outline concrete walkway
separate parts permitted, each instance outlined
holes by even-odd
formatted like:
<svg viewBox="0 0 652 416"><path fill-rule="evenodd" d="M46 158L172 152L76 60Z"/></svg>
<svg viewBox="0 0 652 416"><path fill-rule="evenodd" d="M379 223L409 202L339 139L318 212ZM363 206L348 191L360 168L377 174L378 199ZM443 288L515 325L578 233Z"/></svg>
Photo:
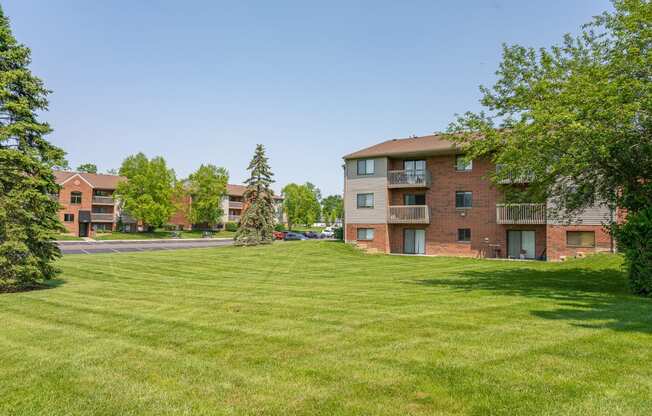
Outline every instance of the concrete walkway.
<svg viewBox="0 0 652 416"><path fill-rule="evenodd" d="M95 241L58 241L57 243L63 254L84 254L107 253L134 252L158 250L169 250L193 248L228 246L233 244L233 239L161 239L159 240L151 239L149 240L117 240Z"/></svg>

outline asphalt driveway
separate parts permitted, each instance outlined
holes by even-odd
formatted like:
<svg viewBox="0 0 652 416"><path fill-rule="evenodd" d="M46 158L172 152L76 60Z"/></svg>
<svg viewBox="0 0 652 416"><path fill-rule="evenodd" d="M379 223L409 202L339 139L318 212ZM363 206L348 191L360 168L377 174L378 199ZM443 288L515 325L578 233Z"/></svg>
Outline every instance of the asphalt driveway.
<svg viewBox="0 0 652 416"><path fill-rule="evenodd" d="M165 240L113 241L61 241L57 243L63 254L85 254L108 253L132 252L161 250L169 250L208 247L228 246L233 244L233 240L229 239L217 239L169 240Z"/></svg>

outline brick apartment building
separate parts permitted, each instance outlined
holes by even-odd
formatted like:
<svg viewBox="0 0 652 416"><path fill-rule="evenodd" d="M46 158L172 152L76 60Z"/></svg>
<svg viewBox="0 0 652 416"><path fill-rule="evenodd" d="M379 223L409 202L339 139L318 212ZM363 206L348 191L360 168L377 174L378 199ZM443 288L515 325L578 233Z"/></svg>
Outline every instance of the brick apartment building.
<svg viewBox="0 0 652 416"><path fill-rule="evenodd" d="M228 222L239 222L243 211L244 195L246 187L242 185L232 184L227 184L227 194L222 200L222 204L223 216L221 221L224 225ZM192 203L191 199L188 195L182 202L184 208L176 212L169 222L180 229L190 229L197 225L192 225L186 215ZM282 207L283 198L279 196L274 196L275 204L275 209L277 216L276 220L281 223L285 222Z"/></svg>
<svg viewBox="0 0 652 416"><path fill-rule="evenodd" d="M123 224L125 229L135 231L136 223L132 218L120 212L120 205L114 197L114 193L118 183L127 179L122 176L57 171L54 173L56 181L61 187L59 194L55 196L61 205L59 215L62 222L69 233L81 237L91 236L94 231L114 231L118 223Z"/></svg>
<svg viewBox="0 0 652 416"><path fill-rule="evenodd" d="M602 225L612 220L613 214L607 207L595 207L586 210L569 224L559 222L549 214L549 203L505 204L503 192L491 183L487 175L497 168L488 159L476 160L466 163L457 146L436 135L389 140L344 156L345 241L379 252L434 255L452 255L497 258L518 258L560 260L566 257L613 250L613 241ZM527 179L509 182L506 186L527 186Z"/></svg>

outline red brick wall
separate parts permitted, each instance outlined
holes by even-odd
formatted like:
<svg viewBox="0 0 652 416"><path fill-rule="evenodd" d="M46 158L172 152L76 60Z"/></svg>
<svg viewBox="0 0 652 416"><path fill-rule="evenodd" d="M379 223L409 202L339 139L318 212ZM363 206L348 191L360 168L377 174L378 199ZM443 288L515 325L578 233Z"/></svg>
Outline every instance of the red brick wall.
<svg viewBox="0 0 652 416"><path fill-rule="evenodd" d="M561 256L572 257L577 256L578 253L587 254L598 252L607 252L611 250L611 237L607 230L600 225L547 225L547 232L548 237L547 242L547 255L549 260L556 261L561 260ZM594 248L588 247L567 247L566 231L595 231L595 241L596 245Z"/></svg>
<svg viewBox="0 0 652 416"><path fill-rule="evenodd" d="M181 201L174 201L180 205L179 209L173 214L169 221L170 224L174 224L178 227L182 227L185 229L191 229L192 225L186 215L190 206L191 202L191 198L189 195L185 195Z"/></svg>
<svg viewBox="0 0 652 416"><path fill-rule="evenodd" d="M62 206L59 212L59 218L69 233L76 235L79 233L79 211L84 210L91 211L92 199L92 189L90 185L82 179L78 177L74 177L64 184L59 194L59 202ZM82 204L70 204L71 193L77 191L82 193ZM64 214L74 214L74 222L64 222Z"/></svg>
<svg viewBox="0 0 652 416"><path fill-rule="evenodd" d="M353 243L362 248L370 251L389 252L388 233L387 224L346 224L345 237L346 242ZM370 241L357 241L357 228L370 228L374 229L374 238Z"/></svg>

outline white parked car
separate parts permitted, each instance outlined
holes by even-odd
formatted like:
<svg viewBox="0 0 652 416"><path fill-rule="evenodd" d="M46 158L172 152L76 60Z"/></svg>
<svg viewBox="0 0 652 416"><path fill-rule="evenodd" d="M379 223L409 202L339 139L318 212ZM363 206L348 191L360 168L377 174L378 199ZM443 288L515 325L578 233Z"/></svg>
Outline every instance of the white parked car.
<svg viewBox="0 0 652 416"><path fill-rule="evenodd" d="M333 231L332 227L326 227L321 233L321 238L333 238L334 236L334 229Z"/></svg>

